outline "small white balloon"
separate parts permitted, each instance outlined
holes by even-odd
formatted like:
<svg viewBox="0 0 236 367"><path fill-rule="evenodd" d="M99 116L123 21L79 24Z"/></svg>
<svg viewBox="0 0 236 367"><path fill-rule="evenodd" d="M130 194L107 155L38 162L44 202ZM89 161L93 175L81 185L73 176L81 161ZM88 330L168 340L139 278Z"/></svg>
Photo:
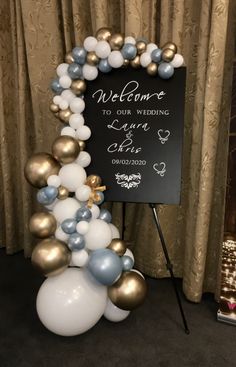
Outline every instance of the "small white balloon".
<svg viewBox="0 0 236 367"><path fill-rule="evenodd" d="M135 38L131 36L127 36L127 38L126 36L124 42L127 43L135 45L136 43L136 42Z"/></svg>
<svg viewBox="0 0 236 367"><path fill-rule="evenodd" d="M59 104L60 109L62 110L66 110L69 106L68 102L65 100L63 98Z"/></svg>
<svg viewBox="0 0 236 367"><path fill-rule="evenodd" d="M108 57L108 63L114 68L119 68L123 65L124 61L124 59L120 51L116 50L114 51L112 51Z"/></svg>
<svg viewBox="0 0 236 367"><path fill-rule="evenodd" d="M149 43L146 48L146 51L150 54L151 54L153 50L157 49L159 47L154 43Z"/></svg>
<svg viewBox="0 0 236 367"><path fill-rule="evenodd" d="M76 199L72 198L67 198L64 200L59 200L56 204L53 209L53 214L58 222L61 223L66 219L71 218L75 218L76 211L82 206L80 204Z"/></svg>
<svg viewBox="0 0 236 367"><path fill-rule="evenodd" d="M136 269L132 269L129 271L135 272L140 275L143 279L145 279L144 275L139 271Z"/></svg>
<svg viewBox="0 0 236 367"><path fill-rule="evenodd" d="M69 119L69 124L73 129L77 129L82 126L84 125L84 118L82 114L79 114L75 113L77 114L72 114Z"/></svg>
<svg viewBox="0 0 236 367"><path fill-rule="evenodd" d="M83 249L79 251L73 251L72 253L70 265L73 266L83 267L87 264L89 256L87 251Z"/></svg>
<svg viewBox="0 0 236 367"><path fill-rule="evenodd" d="M59 105L61 103L62 99L62 97L58 95L57 95L53 97L53 103L57 105Z"/></svg>
<svg viewBox="0 0 236 367"><path fill-rule="evenodd" d="M107 58L109 55L111 51L111 48L108 42L103 40L99 41L98 40L97 46L96 44L95 51L96 55L100 58Z"/></svg>
<svg viewBox="0 0 236 367"><path fill-rule="evenodd" d="M76 98L75 94L69 89L67 89L63 91L62 90L61 97L69 103L73 100L72 99Z"/></svg>
<svg viewBox="0 0 236 367"><path fill-rule="evenodd" d="M47 182L48 186L53 186L58 188L61 184L61 180L59 176L57 175L52 175L48 177Z"/></svg>
<svg viewBox="0 0 236 367"><path fill-rule="evenodd" d="M89 139L91 135L91 130L88 126L84 125L80 127L79 127L76 132L76 138L77 138L84 141Z"/></svg>
<svg viewBox="0 0 236 367"><path fill-rule="evenodd" d="M83 75L85 79L91 81L97 78L98 74L98 69L94 66L88 65L90 64L85 64L82 69Z"/></svg>
<svg viewBox="0 0 236 367"><path fill-rule="evenodd" d="M55 234L56 239L61 240L59 241L67 242L68 238L69 238L69 234L67 234L62 230L61 226L60 226L56 229Z"/></svg>
<svg viewBox="0 0 236 367"><path fill-rule="evenodd" d="M76 197L79 201L84 202L88 200L91 192L91 188L87 185L82 185L80 186L76 189L75 194Z"/></svg>
<svg viewBox="0 0 236 367"><path fill-rule="evenodd" d="M67 71L69 66L67 63L62 63L61 65L60 63L56 69L56 72L59 77L64 76L62 75L67 75Z"/></svg>
<svg viewBox="0 0 236 367"><path fill-rule="evenodd" d="M91 157L89 153L85 151L81 151L79 154L77 160L76 158L76 163L77 163L83 167L83 168L88 167L91 162ZM86 199L87 200L82 200L84 201L88 200Z"/></svg>
<svg viewBox="0 0 236 367"><path fill-rule="evenodd" d="M71 78L67 75L64 75L60 77L59 80L60 85L64 88L68 88L70 87L72 82Z"/></svg>
<svg viewBox="0 0 236 367"><path fill-rule="evenodd" d="M122 321L128 317L130 313L130 311L123 310L119 308L112 303L110 299L108 299L107 305L104 313L104 317L108 320L114 322L118 322Z"/></svg>
<svg viewBox="0 0 236 367"><path fill-rule="evenodd" d="M125 253L124 256L128 256L132 258L134 262L134 256L131 250L127 248Z"/></svg>
<svg viewBox="0 0 236 367"><path fill-rule="evenodd" d="M65 164L59 171L59 176L61 180L61 185L66 187L70 192L75 192L78 187L84 184L85 181L87 177L85 170L77 164L75 163Z"/></svg>
<svg viewBox="0 0 236 367"><path fill-rule="evenodd" d="M70 103L70 107L71 111L78 114L79 113L83 112L83 111L85 107L85 103L83 99L78 97L77 97L73 99L72 99Z"/></svg>
<svg viewBox="0 0 236 367"><path fill-rule="evenodd" d="M178 68L182 66L183 66L184 62L184 60L183 56L179 54L175 54L175 55L173 59L170 63L174 68Z"/></svg>
<svg viewBox="0 0 236 367"><path fill-rule="evenodd" d="M76 133L74 129L68 126L67 126L63 128L62 127L61 134L62 136L66 135L67 136L75 137Z"/></svg>
<svg viewBox="0 0 236 367"><path fill-rule="evenodd" d="M111 237L111 231L109 225L104 221L100 219L94 219L89 222L89 229L88 231L85 235L85 239L86 247L91 250L94 250L107 247L110 243L112 238Z"/></svg>
<svg viewBox="0 0 236 367"><path fill-rule="evenodd" d="M152 61L150 54L151 53L145 52L140 56L140 63L142 66L143 67L147 67Z"/></svg>
<svg viewBox="0 0 236 367"><path fill-rule="evenodd" d="M110 223L109 222L109 226L112 234L112 239L116 238L120 238L120 234L118 229L114 224Z"/></svg>
<svg viewBox="0 0 236 367"><path fill-rule="evenodd" d="M88 52L95 51L96 46L98 42L96 38L91 36L89 36L85 38L84 42L84 46L85 50L90 51Z"/></svg>
<svg viewBox="0 0 236 367"><path fill-rule="evenodd" d="M89 228L89 222L85 221L82 221L78 222L76 226L76 230L79 234L84 235L88 232Z"/></svg>
<svg viewBox="0 0 236 367"><path fill-rule="evenodd" d="M98 218L100 214L100 210L98 206L95 204L94 203L90 209L92 213L92 219L96 219Z"/></svg>

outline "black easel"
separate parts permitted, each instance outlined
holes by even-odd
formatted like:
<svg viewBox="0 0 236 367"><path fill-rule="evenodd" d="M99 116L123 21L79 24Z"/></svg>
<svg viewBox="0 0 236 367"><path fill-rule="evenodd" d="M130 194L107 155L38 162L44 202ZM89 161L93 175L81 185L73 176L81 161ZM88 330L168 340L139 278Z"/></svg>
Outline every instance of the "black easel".
<svg viewBox="0 0 236 367"><path fill-rule="evenodd" d="M184 313L181 301L176 283L176 280L173 271L173 266L170 260L167 248L165 242L163 234L158 216L155 205L150 203L149 205L152 210L154 219L157 229L161 243L164 254L165 255L166 263L167 268L170 273L173 287L176 295L177 300L182 318L184 326L185 332L186 334L190 334L190 332L187 323Z"/></svg>

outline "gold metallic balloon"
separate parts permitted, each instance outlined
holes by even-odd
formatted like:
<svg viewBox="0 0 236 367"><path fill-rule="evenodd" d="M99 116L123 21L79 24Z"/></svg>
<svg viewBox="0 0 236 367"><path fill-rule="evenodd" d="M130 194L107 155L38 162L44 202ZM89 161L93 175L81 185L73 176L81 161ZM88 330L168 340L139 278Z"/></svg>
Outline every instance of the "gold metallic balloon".
<svg viewBox="0 0 236 367"><path fill-rule="evenodd" d="M84 93L86 89L86 82L83 80L74 80L73 82L72 80L71 88L74 93L78 96Z"/></svg>
<svg viewBox="0 0 236 367"><path fill-rule="evenodd" d="M109 42L112 50L120 50L122 47L124 43L124 38L122 34L118 33L114 34L113 34L110 39Z"/></svg>
<svg viewBox="0 0 236 367"><path fill-rule="evenodd" d="M59 117L63 122L68 123L69 123L69 119L72 114L71 110L70 109L66 109L64 110L60 110L59 113Z"/></svg>
<svg viewBox="0 0 236 367"><path fill-rule="evenodd" d="M100 59L99 58L94 51L90 51L92 52L88 52L87 55L86 60L88 64L94 66L98 64Z"/></svg>
<svg viewBox="0 0 236 367"><path fill-rule="evenodd" d="M53 142L52 149L52 153L55 159L64 164L70 163L74 161L77 158L80 151L79 145L77 141L77 140L70 136L62 135L64 136L60 136Z"/></svg>
<svg viewBox="0 0 236 367"><path fill-rule="evenodd" d="M50 105L50 110L53 112L58 112L59 110L59 106L53 103Z"/></svg>
<svg viewBox="0 0 236 367"><path fill-rule="evenodd" d="M25 166L24 171L25 177L29 183L35 187L39 188L43 187L47 185L47 178L51 175L57 175L61 167L57 160L55 160L53 156L47 153L36 153L30 157Z"/></svg>
<svg viewBox="0 0 236 367"><path fill-rule="evenodd" d="M146 281L138 273L131 271L123 272L123 273L117 282L108 288L108 295L113 304L120 308L124 310L132 310L136 308L143 303L146 297L147 292L147 288Z"/></svg>
<svg viewBox="0 0 236 367"><path fill-rule="evenodd" d="M91 188L95 188L99 186L101 186L101 182L102 182L101 178L97 175L89 175L87 178L87 179L85 184L91 187Z"/></svg>
<svg viewBox="0 0 236 367"><path fill-rule="evenodd" d="M143 41L139 41L136 43L137 51L138 55L142 54L146 49L146 43Z"/></svg>
<svg viewBox="0 0 236 367"><path fill-rule="evenodd" d="M167 42L167 44L166 42L162 48L163 50L168 49L172 49L170 50L174 51L174 53L177 53L177 47L175 43L171 42Z"/></svg>
<svg viewBox="0 0 236 367"><path fill-rule="evenodd" d="M163 60L167 62L168 62L172 61L175 55L175 52L172 50L168 48L167 48L163 50L162 53L162 60Z"/></svg>
<svg viewBox="0 0 236 367"><path fill-rule="evenodd" d="M137 55L134 59L130 61L130 65L135 69L137 69L141 67L140 60L140 56Z"/></svg>
<svg viewBox="0 0 236 367"><path fill-rule="evenodd" d="M47 212L38 212L40 213L36 213L30 218L29 225L29 229L31 233L35 236L39 238L46 238L52 236L56 230L57 226L57 223L55 218L51 213Z"/></svg>
<svg viewBox="0 0 236 367"><path fill-rule="evenodd" d="M98 29L97 33L96 31L96 36L95 36L99 42L101 40L109 41L110 38L112 34L110 29L105 27Z"/></svg>
<svg viewBox="0 0 236 367"><path fill-rule="evenodd" d="M122 66L123 68L127 68L129 65L130 61L128 59L124 59L123 65Z"/></svg>
<svg viewBox="0 0 236 367"><path fill-rule="evenodd" d="M79 145L80 149L80 151L84 151L86 147L86 143L82 140L78 139L77 141Z"/></svg>
<svg viewBox="0 0 236 367"><path fill-rule="evenodd" d="M68 52L65 56L65 62L69 64L74 63L75 60L74 59L71 52Z"/></svg>
<svg viewBox="0 0 236 367"><path fill-rule="evenodd" d="M58 193L57 197L59 200L63 200L67 198L69 196L69 192L67 188L63 186L59 186L58 189Z"/></svg>
<svg viewBox="0 0 236 367"><path fill-rule="evenodd" d="M68 266L70 262L71 257L71 253L69 249L65 243L56 239L52 238L47 239L43 240L37 244L32 253L31 260L33 264L43 275L48 276L52 276L57 275L63 272Z"/></svg>
<svg viewBox="0 0 236 367"><path fill-rule="evenodd" d="M114 238L109 245L108 248L116 252L118 256L123 256L126 251L127 247L125 241L122 241L124 240L118 238Z"/></svg>
<svg viewBox="0 0 236 367"><path fill-rule="evenodd" d="M152 76L155 76L156 75L158 71L158 67L156 63L152 62L147 66L147 73Z"/></svg>

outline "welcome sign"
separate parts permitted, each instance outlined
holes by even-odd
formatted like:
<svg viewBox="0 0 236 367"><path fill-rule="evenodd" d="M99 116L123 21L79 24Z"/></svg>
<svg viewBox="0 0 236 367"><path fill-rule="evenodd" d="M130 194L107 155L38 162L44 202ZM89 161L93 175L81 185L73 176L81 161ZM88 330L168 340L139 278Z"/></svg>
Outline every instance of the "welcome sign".
<svg viewBox="0 0 236 367"><path fill-rule="evenodd" d="M85 94L86 107L84 114L88 125L94 133L87 144L87 149L93 159L87 170L90 175L95 172L102 177L107 189L105 197L107 201L139 202L148 203L179 204L180 200L183 132L184 124L184 107L186 68L182 67L176 70L174 76L168 80L164 80L157 76L152 78L143 69L135 70L130 68L113 70L108 74L99 75L97 79L91 82L87 82L87 90Z"/></svg>

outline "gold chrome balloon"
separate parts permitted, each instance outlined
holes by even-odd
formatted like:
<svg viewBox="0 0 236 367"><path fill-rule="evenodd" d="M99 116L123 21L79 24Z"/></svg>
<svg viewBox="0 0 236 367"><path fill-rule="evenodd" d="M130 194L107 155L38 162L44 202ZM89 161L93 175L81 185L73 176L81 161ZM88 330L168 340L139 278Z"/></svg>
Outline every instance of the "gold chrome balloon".
<svg viewBox="0 0 236 367"><path fill-rule="evenodd" d="M136 43L137 51L138 55L142 54L146 49L146 43L143 41L139 41Z"/></svg>
<svg viewBox="0 0 236 367"><path fill-rule="evenodd" d="M60 136L53 142L52 149L52 153L55 159L64 164L70 163L74 161L77 157L80 151L79 145L77 141L77 140L70 136L62 135L64 136Z"/></svg>
<svg viewBox="0 0 236 367"><path fill-rule="evenodd" d="M67 198L69 196L69 192L67 188L63 186L59 186L58 189L58 193L57 197L59 200L63 200Z"/></svg>
<svg viewBox="0 0 236 367"><path fill-rule="evenodd" d="M105 27L98 29L97 33L96 31L96 36L94 37L96 37L98 41L105 40L105 41L109 41L110 38L112 34L110 29Z"/></svg>
<svg viewBox="0 0 236 367"><path fill-rule="evenodd" d="M83 80L79 80L81 79L72 81L71 88L74 93L78 96L84 93L86 89L86 82Z"/></svg>
<svg viewBox="0 0 236 367"><path fill-rule="evenodd" d="M125 253L127 248L126 244L124 240L118 238L114 238L109 245L108 248L112 250L117 253L118 256L123 256Z"/></svg>
<svg viewBox="0 0 236 367"><path fill-rule="evenodd" d="M120 308L124 310L132 310L136 308L143 303L146 297L147 292L147 288L146 281L137 273L132 271L128 271L123 273L117 282L108 288L108 295L113 304Z"/></svg>
<svg viewBox="0 0 236 367"><path fill-rule="evenodd" d="M130 60L130 65L135 69L137 69L141 67L140 60L140 56L137 55L133 60Z"/></svg>
<svg viewBox="0 0 236 367"><path fill-rule="evenodd" d="M58 112L59 110L59 106L53 103L50 105L50 110L53 112Z"/></svg>
<svg viewBox="0 0 236 367"><path fill-rule="evenodd" d="M122 34L118 33L114 34L113 34L110 39L109 42L112 50L120 50L124 43L124 38Z"/></svg>
<svg viewBox="0 0 236 367"><path fill-rule="evenodd" d="M168 48L167 48L163 50L162 53L162 60L163 60L167 62L168 62L172 61L175 55L175 52L172 50Z"/></svg>
<svg viewBox="0 0 236 367"><path fill-rule="evenodd" d="M177 47L175 43L171 42L167 42L167 44L166 42L162 48L163 50L168 49L172 49L170 50L174 51L174 53L177 53Z"/></svg>
<svg viewBox="0 0 236 367"><path fill-rule="evenodd" d="M147 73L152 76L155 76L156 75L158 71L158 67L156 63L152 62L147 66Z"/></svg>
<svg viewBox="0 0 236 367"><path fill-rule="evenodd" d="M29 225L29 229L31 233L35 236L39 238L46 238L52 236L56 230L57 226L57 223L55 218L51 213L47 212L38 212L40 213L36 213L30 218Z"/></svg>
<svg viewBox="0 0 236 367"><path fill-rule="evenodd" d="M63 122L68 123L69 123L69 119L72 114L71 110L70 109L66 109L64 110L60 110L59 113L59 117Z"/></svg>
<svg viewBox="0 0 236 367"><path fill-rule="evenodd" d="M65 56L65 62L69 64L74 63L75 60L74 59L71 52L68 52Z"/></svg>
<svg viewBox="0 0 236 367"><path fill-rule="evenodd" d="M91 188L95 188L101 185L102 180L101 179L98 175L89 175L87 178L86 183L85 181L85 185L87 185L91 187Z"/></svg>
<svg viewBox="0 0 236 367"><path fill-rule="evenodd" d="M47 185L47 178L51 175L57 175L61 167L57 160L55 160L53 156L47 153L37 153L33 155L32 155L26 163L24 170L25 177L29 183L35 187L39 188L43 187Z"/></svg>
<svg viewBox="0 0 236 367"><path fill-rule="evenodd" d="M122 66L123 68L127 68L129 65L130 61L128 59L124 59L123 65Z"/></svg>
<svg viewBox="0 0 236 367"><path fill-rule="evenodd" d="M84 151L86 147L86 143L82 140L78 139L77 141L79 145L80 149L80 151Z"/></svg>
<svg viewBox="0 0 236 367"><path fill-rule="evenodd" d="M57 275L63 272L68 266L70 262L71 257L71 253L69 249L65 243L56 239L49 238L44 240L43 240L37 244L32 253L31 261L34 266L45 276L52 276Z"/></svg>
<svg viewBox="0 0 236 367"><path fill-rule="evenodd" d="M98 64L100 59L99 58L94 51L89 52L87 53L87 57L86 60L88 64L94 66Z"/></svg>

